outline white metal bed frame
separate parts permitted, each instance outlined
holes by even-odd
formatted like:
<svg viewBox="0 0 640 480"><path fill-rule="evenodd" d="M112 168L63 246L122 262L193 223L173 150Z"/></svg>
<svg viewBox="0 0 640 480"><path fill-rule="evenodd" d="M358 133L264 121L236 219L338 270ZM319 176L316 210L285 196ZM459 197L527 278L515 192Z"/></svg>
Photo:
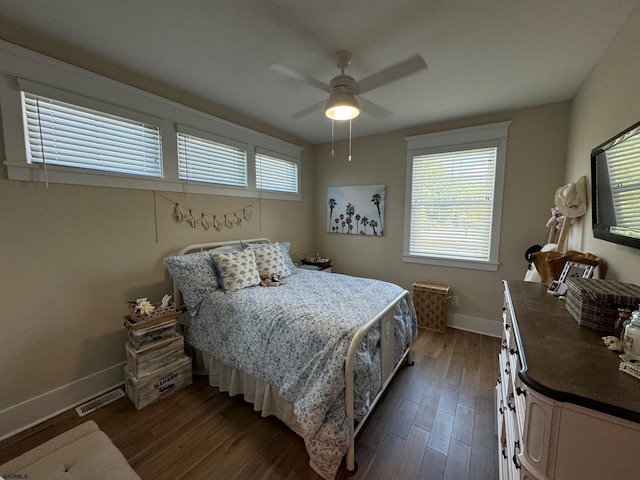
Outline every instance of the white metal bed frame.
<svg viewBox="0 0 640 480"><path fill-rule="evenodd" d="M349 433L349 448L345 458L345 468L350 473L355 473L357 469L357 464L355 460L355 438L366 421L394 376L405 361L409 365L413 365L412 349L413 345L413 336L409 335L409 345L398 362L394 362L395 351L394 334L394 323L393 316L389 315L395 306L405 298L408 302L412 302L411 294L405 289L382 311L375 317L358 329L353 337L348 350L345 367L345 402ZM379 323L381 336L380 344L381 380L380 389L361 421L356 424L354 412L354 377L353 373L358 345L365 335ZM185 247L176 254L183 255L224 247L240 246L241 241L237 240L196 244ZM182 296L175 282L173 282L174 292L174 298L177 306L182 306ZM242 241L243 243L256 244L272 243L268 238L256 238Z"/></svg>

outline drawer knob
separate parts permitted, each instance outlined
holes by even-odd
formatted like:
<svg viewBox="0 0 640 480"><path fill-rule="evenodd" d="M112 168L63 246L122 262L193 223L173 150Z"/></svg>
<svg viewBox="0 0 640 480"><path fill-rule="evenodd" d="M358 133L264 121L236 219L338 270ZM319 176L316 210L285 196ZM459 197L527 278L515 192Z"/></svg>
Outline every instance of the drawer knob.
<svg viewBox="0 0 640 480"><path fill-rule="evenodd" d="M520 395L525 396L526 396L526 390L518 386L517 388L516 386L516 394L520 396Z"/></svg>
<svg viewBox="0 0 640 480"><path fill-rule="evenodd" d="M521 467L520 463L518 461L517 457L517 453L514 453L512 459L516 469L520 469ZM514 443L514 452L516 452L520 450L520 442L516 440Z"/></svg>
<svg viewBox="0 0 640 480"><path fill-rule="evenodd" d="M518 351L513 348L510 349L510 354L513 355L518 355Z"/></svg>
<svg viewBox="0 0 640 480"><path fill-rule="evenodd" d="M521 466L517 459L517 454L514 454L512 459L516 469L520 469L521 467Z"/></svg>

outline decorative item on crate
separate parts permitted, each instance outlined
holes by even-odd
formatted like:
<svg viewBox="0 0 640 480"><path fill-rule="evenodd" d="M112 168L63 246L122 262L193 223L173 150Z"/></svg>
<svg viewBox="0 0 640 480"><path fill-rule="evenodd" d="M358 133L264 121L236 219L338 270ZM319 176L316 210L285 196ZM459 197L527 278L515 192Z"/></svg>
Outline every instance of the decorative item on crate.
<svg viewBox="0 0 640 480"><path fill-rule="evenodd" d="M162 297L161 302L155 303L150 302L147 297L137 299L129 302L130 317L131 321L135 323L165 316L176 313L177 311L175 304L170 302L172 295L167 294Z"/></svg>

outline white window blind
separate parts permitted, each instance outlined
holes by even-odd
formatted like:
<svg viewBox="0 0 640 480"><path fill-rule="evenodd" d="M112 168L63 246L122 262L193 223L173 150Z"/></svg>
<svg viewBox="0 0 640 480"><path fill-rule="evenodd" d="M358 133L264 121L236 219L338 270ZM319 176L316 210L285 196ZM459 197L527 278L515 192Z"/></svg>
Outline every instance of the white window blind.
<svg viewBox="0 0 640 480"><path fill-rule="evenodd" d="M162 164L160 131L158 126L143 123L28 93L22 91L22 99L26 146L29 163L40 163L157 177L162 177Z"/></svg>
<svg viewBox="0 0 640 480"><path fill-rule="evenodd" d="M497 147L491 147L413 156L409 251L410 255L421 255L449 259L480 261L490 260Z"/></svg>
<svg viewBox="0 0 640 480"><path fill-rule="evenodd" d="M298 167L297 163L272 157L261 153L257 153L255 158L256 162L256 188L261 189L297 193L298 191Z"/></svg>
<svg viewBox="0 0 640 480"><path fill-rule="evenodd" d="M237 147L216 142L193 135L178 132L178 156L179 178L190 181L198 181L225 185L247 187L247 151Z"/></svg>
<svg viewBox="0 0 640 480"><path fill-rule="evenodd" d="M614 206L617 229L640 231L640 184L640 132L636 134L624 142L614 146L607 151L607 162Z"/></svg>

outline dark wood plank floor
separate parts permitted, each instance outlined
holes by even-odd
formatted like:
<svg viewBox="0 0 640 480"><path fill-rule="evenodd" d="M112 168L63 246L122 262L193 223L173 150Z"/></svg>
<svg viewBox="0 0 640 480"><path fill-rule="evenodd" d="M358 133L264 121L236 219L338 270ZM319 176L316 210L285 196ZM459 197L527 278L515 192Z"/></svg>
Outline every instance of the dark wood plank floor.
<svg viewBox="0 0 640 480"><path fill-rule="evenodd" d="M340 469L337 479L458 480L493 480L497 478L497 443L495 434L494 389L498 368L499 339L448 328L447 334L439 334L421 330L415 346L414 366L401 369L357 438L356 453L359 469L353 476ZM196 377L193 384L140 411L136 411L126 397L81 418L72 409L0 443L0 464L62 432L89 419L94 420L122 452L143 480L192 480L321 479L310 469L303 440L274 418L263 418L239 397L230 397L209 386L204 377Z"/></svg>

